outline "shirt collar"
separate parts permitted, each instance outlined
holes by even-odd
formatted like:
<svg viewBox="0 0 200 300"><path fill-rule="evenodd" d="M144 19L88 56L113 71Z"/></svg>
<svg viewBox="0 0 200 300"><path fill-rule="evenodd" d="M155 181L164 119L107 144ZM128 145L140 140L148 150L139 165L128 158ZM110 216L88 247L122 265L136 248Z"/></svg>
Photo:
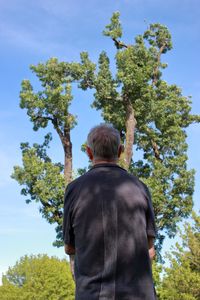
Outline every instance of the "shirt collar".
<svg viewBox="0 0 200 300"><path fill-rule="evenodd" d="M95 169L101 167L115 167L123 170L126 171L125 169L121 167L117 164L113 163L101 163L97 164L94 164L96 165L92 166L90 170Z"/></svg>

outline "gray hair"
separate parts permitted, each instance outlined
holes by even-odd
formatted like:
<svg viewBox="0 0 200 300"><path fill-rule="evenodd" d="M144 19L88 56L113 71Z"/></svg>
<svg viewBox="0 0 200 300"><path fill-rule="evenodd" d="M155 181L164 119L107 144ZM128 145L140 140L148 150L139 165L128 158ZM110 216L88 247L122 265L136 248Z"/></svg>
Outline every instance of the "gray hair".
<svg viewBox="0 0 200 300"><path fill-rule="evenodd" d="M120 134L118 130L116 129L110 124L109 124L104 123L99 125L92 128L89 133L87 139L87 143L88 145L91 149L93 153L95 159L99 159L114 160L118 158L118 151L120 144Z"/></svg>

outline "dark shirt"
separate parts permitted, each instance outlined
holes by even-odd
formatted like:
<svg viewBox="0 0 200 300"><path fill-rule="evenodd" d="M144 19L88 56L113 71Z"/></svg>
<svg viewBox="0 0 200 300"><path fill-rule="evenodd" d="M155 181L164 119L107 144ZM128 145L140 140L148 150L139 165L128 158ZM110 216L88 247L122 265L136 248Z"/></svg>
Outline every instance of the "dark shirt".
<svg viewBox="0 0 200 300"><path fill-rule="evenodd" d="M65 194L65 198L63 228L63 236L65 244L75 247L75 271L76 293L76 300L155 300L153 285L151 266L148 250L148 241L147 236L155 237L155 230L154 215L149 191L145 184L122 168L114 164L98 164L93 167L87 173L70 183L67 188Z"/></svg>

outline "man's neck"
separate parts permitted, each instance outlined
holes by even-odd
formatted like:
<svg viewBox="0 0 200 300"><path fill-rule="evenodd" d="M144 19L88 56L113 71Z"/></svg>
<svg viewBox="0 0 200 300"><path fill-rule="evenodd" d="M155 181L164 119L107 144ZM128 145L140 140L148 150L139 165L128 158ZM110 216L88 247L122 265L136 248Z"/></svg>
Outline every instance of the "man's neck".
<svg viewBox="0 0 200 300"><path fill-rule="evenodd" d="M110 161L111 160L107 161L109 160L93 160L92 162L93 166L100 164L116 164L117 166L118 160L114 160Z"/></svg>

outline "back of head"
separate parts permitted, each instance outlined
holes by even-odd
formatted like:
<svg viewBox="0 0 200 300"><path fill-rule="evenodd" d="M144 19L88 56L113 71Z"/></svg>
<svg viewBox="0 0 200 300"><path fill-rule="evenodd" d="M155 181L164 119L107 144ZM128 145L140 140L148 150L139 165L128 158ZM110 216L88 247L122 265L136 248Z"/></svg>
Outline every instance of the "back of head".
<svg viewBox="0 0 200 300"><path fill-rule="evenodd" d="M101 160L105 160L109 161L116 160L118 157L118 152L120 144L120 135L118 130L114 128L111 124L108 124L104 123L106 124L101 124L92 128L89 133L87 139L87 143L90 148L92 151L95 159Z"/></svg>

